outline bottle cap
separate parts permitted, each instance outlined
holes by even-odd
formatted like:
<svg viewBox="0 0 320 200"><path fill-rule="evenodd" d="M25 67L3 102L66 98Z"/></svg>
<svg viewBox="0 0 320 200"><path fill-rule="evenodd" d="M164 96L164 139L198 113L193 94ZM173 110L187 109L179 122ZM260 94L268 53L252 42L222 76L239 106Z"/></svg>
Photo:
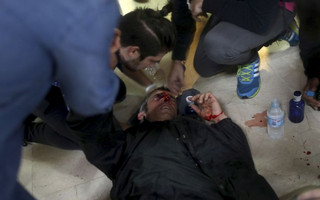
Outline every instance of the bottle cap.
<svg viewBox="0 0 320 200"><path fill-rule="evenodd" d="M301 101L302 93L300 91L296 91L295 90L293 99L296 103L297 102Z"/></svg>
<svg viewBox="0 0 320 200"><path fill-rule="evenodd" d="M275 108L280 107L280 102L276 99L274 99L273 101L272 99L271 106Z"/></svg>

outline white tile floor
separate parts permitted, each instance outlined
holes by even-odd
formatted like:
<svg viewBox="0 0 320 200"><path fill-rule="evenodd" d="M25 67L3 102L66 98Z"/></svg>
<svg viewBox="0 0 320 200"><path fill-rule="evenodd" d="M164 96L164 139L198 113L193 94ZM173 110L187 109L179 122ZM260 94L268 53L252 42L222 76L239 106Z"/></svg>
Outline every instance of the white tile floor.
<svg viewBox="0 0 320 200"><path fill-rule="evenodd" d="M282 51L274 52L274 47L264 48L260 51L261 61L260 71L262 82L260 91L255 98L248 100L240 100L236 94L236 79L235 72L224 73L208 78L199 78L193 87L203 92L210 91L218 97L226 113L237 123L242 127L246 134L249 142L257 169L269 182L279 196L283 195L292 190L307 185L320 185L320 112L313 110L306 105L304 121L298 124L294 124L289 121L287 116L288 110L288 103L294 91L302 89L306 81L301 61L299 57L299 49L295 47L288 47L282 44L275 48ZM23 155L19 178L20 182L39 200L107 200L112 183L101 172L87 162L81 151L66 151L38 144L34 144L23 148ZM273 140L268 137L265 127L246 127L244 123L249 120L254 114L262 112L267 109L273 98L279 99L286 114L285 129L285 136L279 140ZM118 117L124 121L128 115L122 115L121 111L127 109L127 105L137 105L141 99L140 95L133 96L134 88L129 88L130 94L123 104L115 106L119 112ZM307 154L308 150L311 154Z"/></svg>
<svg viewBox="0 0 320 200"><path fill-rule="evenodd" d="M210 91L217 96L226 112L245 132L249 141L256 166L259 172L266 178L277 193L280 196L296 188L308 185L320 185L320 112L314 110L310 107L306 105L305 114L305 119L300 124L294 124L288 120L288 106L294 90L302 90L306 82L306 78L303 73L303 67L299 55L299 51L298 47L292 47L283 51L269 54L266 47L259 52L262 58L260 71L262 82L260 91L255 98L248 100L240 100L237 96L235 91L236 85L236 78L234 73L223 73L210 78L200 78L193 87L203 92ZM286 114L285 123L285 134L283 138L277 141L268 137L266 128L252 127L246 127L244 122L250 120L253 115L262 112L268 108L272 99L278 98ZM307 155L308 150L312 153Z"/></svg>

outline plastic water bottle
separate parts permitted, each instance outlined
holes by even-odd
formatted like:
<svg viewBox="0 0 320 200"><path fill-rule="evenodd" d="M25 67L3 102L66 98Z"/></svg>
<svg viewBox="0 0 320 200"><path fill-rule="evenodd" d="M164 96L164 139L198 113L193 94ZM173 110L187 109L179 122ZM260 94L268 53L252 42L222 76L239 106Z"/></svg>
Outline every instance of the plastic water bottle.
<svg viewBox="0 0 320 200"><path fill-rule="evenodd" d="M267 126L268 135L273 139L279 139L283 137L284 133L284 111L281 109L279 101L276 99L274 99L271 103L271 107L269 108L267 112L268 122L268 128Z"/></svg>
<svg viewBox="0 0 320 200"><path fill-rule="evenodd" d="M305 104L304 100L301 99L302 95L300 91L295 91L293 97L294 98L290 100L289 105L289 120L294 123L300 123L304 118L304 112Z"/></svg>
<svg viewBox="0 0 320 200"><path fill-rule="evenodd" d="M155 83L157 87L163 86L165 83L166 82L165 73L158 63L157 62L154 66L148 67L144 69L146 75L151 79L153 83Z"/></svg>

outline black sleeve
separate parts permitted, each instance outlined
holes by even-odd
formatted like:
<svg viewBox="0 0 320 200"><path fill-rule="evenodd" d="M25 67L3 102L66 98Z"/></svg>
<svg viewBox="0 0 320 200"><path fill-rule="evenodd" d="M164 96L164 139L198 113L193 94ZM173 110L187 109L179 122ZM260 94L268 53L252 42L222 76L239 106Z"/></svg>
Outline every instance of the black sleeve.
<svg viewBox="0 0 320 200"><path fill-rule="evenodd" d="M234 136L242 140L245 140L246 142L246 137L244 133L240 127L236 124L229 118L226 118L216 123L211 124L212 127L216 129L221 130L224 134L229 135L232 137L234 137Z"/></svg>
<svg viewBox="0 0 320 200"><path fill-rule="evenodd" d="M308 78L309 79L316 77L320 79L320 39L314 39L307 35L304 30L302 25L299 30L299 37L300 41L299 45L300 49L300 55L303 62L303 65L305 69L305 74Z"/></svg>
<svg viewBox="0 0 320 200"><path fill-rule="evenodd" d="M119 161L122 154L123 146L125 142L125 134L122 130L119 124L112 114L112 113L93 116L94 117L83 117L74 113L70 112L67 121L69 128L73 130L74 135L77 139L79 145L84 152L89 162L90 162L103 172L112 180L113 180L117 170L117 165Z"/></svg>
<svg viewBox="0 0 320 200"><path fill-rule="evenodd" d="M173 0L173 4L172 21L174 24L176 28L177 32L177 39L176 44L173 50L172 57L173 60L186 60L186 54L189 47L192 42L195 30L195 21L194 21L186 3L186 0Z"/></svg>
<svg viewBox="0 0 320 200"><path fill-rule="evenodd" d="M248 166L252 166L254 169L254 164L249 145L245 134L239 126L233 122L230 118L226 118L215 124L211 124L211 126L217 130L219 130L220 133L224 134L224 138L228 141L230 147L237 148L236 151L241 151L244 159L251 165Z"/></svg>
<svg viewBox="0 0 320 200"><path fill-rule="evenodd" d="M221 20L226 21L244 28L250 31L254 32L258 34L262 34L266 32L270 27L275 20L279 8L278 4L279 0L204 0L202 8L203 12L208 12L217 15Z"/></svg>

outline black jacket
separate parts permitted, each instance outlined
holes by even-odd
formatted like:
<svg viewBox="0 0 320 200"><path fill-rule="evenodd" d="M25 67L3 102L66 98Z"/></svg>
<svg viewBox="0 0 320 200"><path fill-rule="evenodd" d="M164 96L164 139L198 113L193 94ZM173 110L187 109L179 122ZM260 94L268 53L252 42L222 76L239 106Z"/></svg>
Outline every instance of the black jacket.
<svg viewBox="0 0 320 200"><path fill-rule="evenodd" d="M300 54L305 70L305 74L308 78L309 79L316 77L320 80L320 37L314 38L308 35L305 31L303 26L301 26L299 30L299 37L300 41L299 45L300 49Z"/></svg>
<svg viewBox="0 0 320 200"><path fill-rule="evenodd" d="M175 60L186 60L186 53L188 50L190 45L191 45L196 28L194 19L193 19L190 11L186 3L186 0L170 0L173 1L173 4L172 21L176 28L177 32L177 40L174 48L172 52L172 59Z"/></svg>
<svg viewBox="0 0 320 200"><path fill-rule="evenodd" d="M91 119L81 120L69 118L69 125L75 131L81 146L89 161L106 174L114 182L111 194L112 199L182 199L237 199L268 200L277 199L276 195L265 179L256 172L247 140L241 129L229 119L225 119L218 123L210 126L203 122L186 117L178 117L172 121L156 122L151 123L147 121L140 125L130 128L123 132L111 115L102 115Z"/></svg>

